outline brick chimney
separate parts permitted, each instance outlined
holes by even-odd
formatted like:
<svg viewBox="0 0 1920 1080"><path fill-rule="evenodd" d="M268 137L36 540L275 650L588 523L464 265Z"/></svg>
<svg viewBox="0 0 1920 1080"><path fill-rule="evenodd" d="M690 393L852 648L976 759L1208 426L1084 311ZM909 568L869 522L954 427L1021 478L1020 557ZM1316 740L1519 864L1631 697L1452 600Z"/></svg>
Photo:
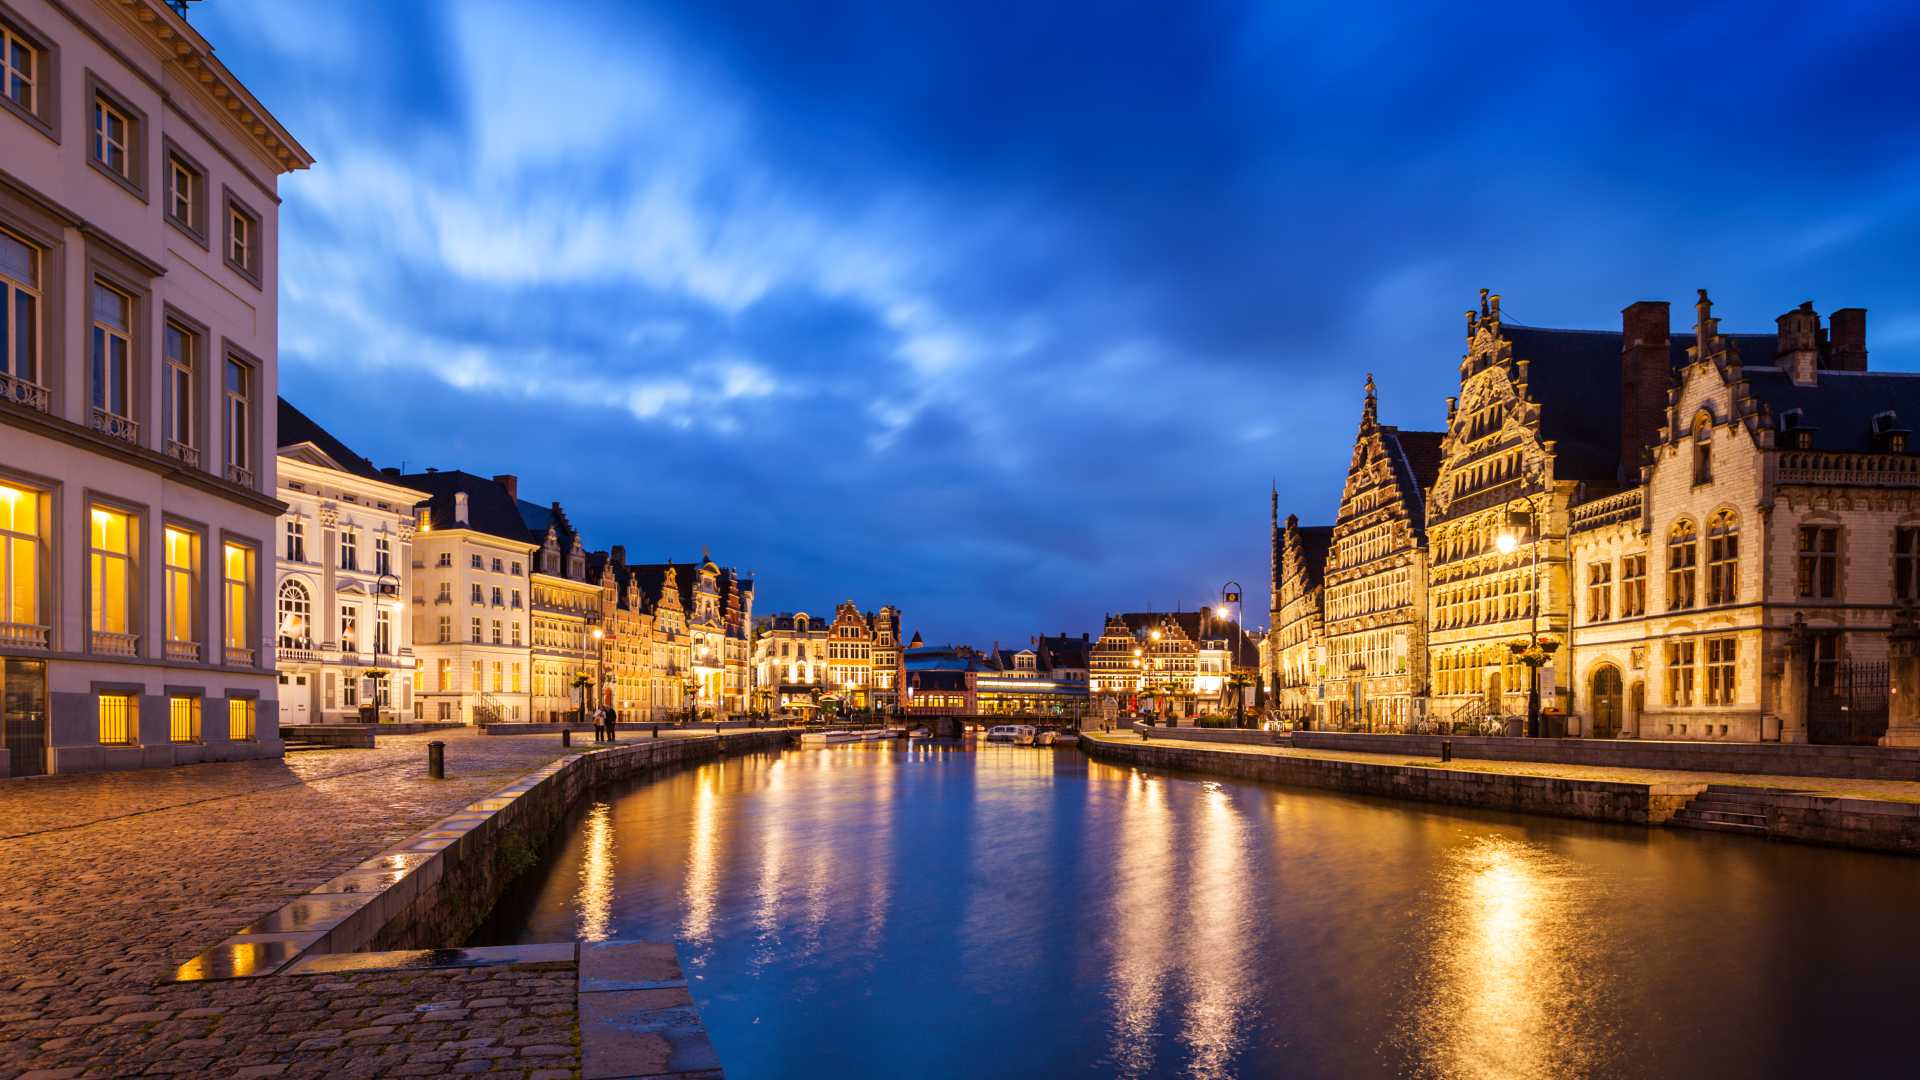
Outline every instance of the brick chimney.
<svg viewBox="0 0 1920 1080"><path fill-rule="evenodd" d="M1820 319L1809 300L1777 318L1778 335L1776 365L1787 373L1795 385L1814 385L1817 381L1820 350Z"/></svg>
<svg viewBox="0 0 1920 1080"><path fill-rule="evenodd" d="M498 474L493 477L494 482L504 489L509 499L517 499L517 476L513 474Z"/></svg>
<svg viewBox="0 0 1920 1080"><path fill-rule="evenodd" d="M1863 308L1842 308L1832 312L1829 317L1830 350L1827 367L1834 370L1860 372L1868 371L1865 323L1867 311Z"/></svg>
<svg viewBox="0 0 1920 1080"><path fill-rule="evenodd" d="M1621 393L1621 442L1617 476L1619 483L1628 486L1639 483L1640 469L1648 447L1656 440L1665 416L1668 389L1672 379L1669 302L1645 300L1630 305L1622 311L1623 343L1620 365Z"/></svg>

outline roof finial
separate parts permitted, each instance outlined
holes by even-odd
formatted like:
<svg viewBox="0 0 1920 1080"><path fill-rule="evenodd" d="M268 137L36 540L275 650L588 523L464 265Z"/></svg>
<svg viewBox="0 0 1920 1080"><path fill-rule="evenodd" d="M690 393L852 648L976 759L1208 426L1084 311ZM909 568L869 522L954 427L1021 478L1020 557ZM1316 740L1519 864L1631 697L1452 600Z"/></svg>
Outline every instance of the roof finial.
<svg viewBox="0 0 1920 1080"><path fill-rule="evenodd" d="M1366 378L1365 387L1365 397L1362 422L1363 426L1370 427L1377 425L1376 388L1372 373L1369 372Z"/></svg>
<svg viewBox="0 0 1920 1080"><path fill-rule="evenodd" d="M1711 314L1712 305L1705 288L1699 288L1696 306L1697 318L1695 327L1696 335L1696 348L1695 361L1707 359L1709 343L1714 333Z"/></svg>
<svg viewBox="0 0 1920 1080"><path fill-rule="evenodd" d="M1480 291L1480 310L1479 315L1483 319L1490 317L1488 301L1491 290L1483 287Z"/></svg>

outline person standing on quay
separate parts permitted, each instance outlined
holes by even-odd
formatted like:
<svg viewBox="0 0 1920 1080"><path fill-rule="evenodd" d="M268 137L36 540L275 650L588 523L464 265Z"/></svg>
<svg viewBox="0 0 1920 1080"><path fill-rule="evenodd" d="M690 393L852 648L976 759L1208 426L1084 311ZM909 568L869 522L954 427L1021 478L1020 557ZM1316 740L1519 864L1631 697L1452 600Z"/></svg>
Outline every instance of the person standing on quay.
<svg viewBox="0 0 1920 1080"><path fill-rule="evenodd" d="M604 710L604 717L606 736L606 741L611 742L615 740L615 726L617 722L617 709L609 703Z"/></svg>

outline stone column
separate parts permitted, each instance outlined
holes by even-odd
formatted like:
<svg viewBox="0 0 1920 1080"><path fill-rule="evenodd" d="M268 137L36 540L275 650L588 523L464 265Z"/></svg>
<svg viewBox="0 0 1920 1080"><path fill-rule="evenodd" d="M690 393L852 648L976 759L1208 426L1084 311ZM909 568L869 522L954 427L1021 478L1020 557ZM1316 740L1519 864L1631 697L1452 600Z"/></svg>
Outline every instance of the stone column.
<svg viewBox="0 0 1920 1080"><path fill-rule="evenodd" d="M1805 744L1808 740L1807 722L1811 642L1803 616L1797 613L1789 630L1783 651L1784 661L1778 687L1777 707L1781 724L1780 742Z"/></svg>
<svg viewBox="0 0 1920 1080"><path fill-rule="evenodd" d="M1896 613L1889 637L1889 674L1888 729L1879 742L1883 746L1920 747L1920 627L1911 608L1903 608Z"/></svg>

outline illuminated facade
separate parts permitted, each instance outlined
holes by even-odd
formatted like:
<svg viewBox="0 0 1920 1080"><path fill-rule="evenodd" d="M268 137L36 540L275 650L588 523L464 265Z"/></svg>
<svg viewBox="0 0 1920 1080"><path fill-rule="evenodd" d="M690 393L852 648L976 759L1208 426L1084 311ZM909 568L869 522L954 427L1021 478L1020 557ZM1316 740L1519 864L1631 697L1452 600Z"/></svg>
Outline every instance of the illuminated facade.
<svg viewBox="0 0 1920 1080"><path fill-rule="evenodd" d="M749 629L752 617L753 583L705 558L697 563L629 564L624 547L616 546L609 552L589 556L589 576L600 584L609 694L624 718L665 722L695 716L728 717L747 710L752 679Z"/></svg>
<svg viewBox="0 0 1920 1080"><path fill-rule="evenodd" d="M1374 381L1367 376L1364 405L1340 506L1326 552L1323 581L1325 661L1320 677L1327 685L1317 695L1340 720L1375 730L1402 730L1423 711L1427 693L1425 495L1439 464L1442 433L1407 431L1379 423Z"/></svg>
<svg viewBox="0 0 1920 1080"><path fill-rule="evenodd" d="M426 492L404 486L344 445L284 399L278 407L278 494L288 508L280 519L276 548L274 631L282 724L358 722L366 705L383 722L413 721L420 670L413 646L414 606L425 601L414 593L413 547L416 505L429 497Z"/></svg>
<svg viewBox="0 0 1920 1080"><path fill-rule="evenodd" d="M531 719L541 723L578 719L582 704L592 700L591 690L574 686L583 679L590 685L597 677L600 641L593 633L601 627L600 584L587 575L587 557L582 540L558 502L545 507L523 500L515 500L530 539L541 544L530 565L530 621Z"/></svg>
<svg viewBox="0 0 1920 1080"><path fill-rule="evenodd" d="M1096 709L1108 716L1137 709L1143 674L1144 649L1126 620L1116 615L1108 615L1099 638L1090 650L1089 669L1089 688Z"/></svg>
<svg viewBox="0 0 1920 1080"><path fill-rule="evenodd" d="M1286 718L1301 720L1317 717L1324 702L1322 678L1325 666L1324 570L1332 535L1332 526L1301 526L1291 514L1282 525L1277 519L1277 496L1271 530L1272 560L1271 621L1265 642L1270 664L1268 690L1269 706Z"/></svg>
<svg viewBox="0 0 1920 1080"><path fill-rule="evenodd" d="M996 647L979 664L974 684L977 695L976 707L978 716L1023 716L1077 721L1087 713L1090 683L1091 643L1086 637L1076 638L1063 634L1051 637L1035 636L1026 649L1007 650Z"/></svg>
<svg viewBox="0 0 1920 1080"><path fill-rule="evenodd" d="M0 680L5 686L0 769L10 776L277 756L281 751L273 637L274 535L282 505L275 497L279 176L312 164L305 151L216 57L210 44L163 0L8 0L0 9L7 54L0 126L0 374Z"/></svg>
<svg viewBox="0 0 1920 1080"><path fill-rule="evenodd" d="M822 699L832 698L842 709L889 712L899 705L903 658L899 610L887 604L876 612L862 613L850 599L839 604L831 621L819 619L804 612L784 613L762 620L756 629L752 662L756 707L776 711L806 713L819 707Z"/></svg>

